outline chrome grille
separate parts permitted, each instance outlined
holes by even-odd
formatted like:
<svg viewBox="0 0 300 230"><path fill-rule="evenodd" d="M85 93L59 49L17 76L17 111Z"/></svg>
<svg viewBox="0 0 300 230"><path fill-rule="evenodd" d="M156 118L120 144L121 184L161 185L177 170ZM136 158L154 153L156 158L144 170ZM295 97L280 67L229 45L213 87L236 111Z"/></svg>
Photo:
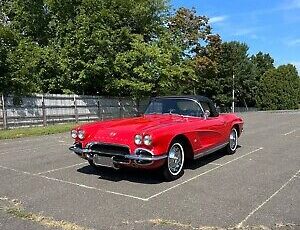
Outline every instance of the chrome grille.
<svg viewBox="0 0 300 230"><path fill-rule="evenodd" d="M130 154L129 149L128 147L124 146L113 145L107 144L100 144L96 143L98 144L93 144L89 147L90 149L95 151L99 154L107 155L118 156L122 156Z"/></svg>

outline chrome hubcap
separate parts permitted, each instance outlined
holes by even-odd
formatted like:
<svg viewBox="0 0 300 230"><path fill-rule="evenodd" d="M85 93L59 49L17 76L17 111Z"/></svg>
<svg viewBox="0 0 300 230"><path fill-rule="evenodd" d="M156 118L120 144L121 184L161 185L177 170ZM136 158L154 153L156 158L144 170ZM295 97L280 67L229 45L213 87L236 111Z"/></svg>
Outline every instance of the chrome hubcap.
<svg viewBox="0 0 300 230"><path fill-rule="evenodd" d="M230 148L233 152L236 148L237 146L237 138L238 140L237 136L237 132L236 129L233 129L230 134L230 141L229 146L230 144Z"/></svg>
<svg viewBox="0 0 300 230"><path fill-rule="evenodd" d="M168 166L169 170L172 175L178 175L183 167L184 159L183 153L184 155L183 149L181 145L177 143L175 143L171 148L169 152L168 159Z"/></svg>

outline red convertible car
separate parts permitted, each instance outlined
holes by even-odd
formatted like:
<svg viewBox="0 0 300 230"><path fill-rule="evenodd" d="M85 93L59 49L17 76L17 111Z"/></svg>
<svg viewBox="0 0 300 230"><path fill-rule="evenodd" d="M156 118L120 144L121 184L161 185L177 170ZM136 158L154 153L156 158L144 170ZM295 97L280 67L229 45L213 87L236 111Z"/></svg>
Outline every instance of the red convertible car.
<svg viewBox="0 0 300 230"><path fill-rule="evenodd" d="M131 167L147 169L161 169L166 180L174 180L178 178L183 174L184 164L187 160L198 158L223 148L229 154L235 153L238 145L238 138L241 134L243 130L243 120L234 114L219 114L211 100L202 96L166 96L164 97L157 97L151 100L145 113L141 117L127 118L103 121L86 124L79 126L71 131L71 135L75 140L75 144L69 148L82 158L87 160L92 167L106 166L118 168L127 167Z"/></svg>

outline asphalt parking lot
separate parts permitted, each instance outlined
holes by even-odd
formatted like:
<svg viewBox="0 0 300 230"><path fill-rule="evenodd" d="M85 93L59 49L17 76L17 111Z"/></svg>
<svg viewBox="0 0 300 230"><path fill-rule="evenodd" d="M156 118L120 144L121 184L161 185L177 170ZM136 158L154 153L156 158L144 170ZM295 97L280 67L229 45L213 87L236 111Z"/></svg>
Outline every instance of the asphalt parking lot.
<svg viewBox="0 0 300 230"><path fill-rule="evenodd" d="M296 112L254 112L241 114L245 121L245 130L239 141L240 147L234 155L224 155L221 151L198 160L192 164L187 165L183 177L173 182L163 182L159 175L142 171L118 171L110 169L95 171L85 162L69 152L67 147L73 143L68 134L64 134L0 141L0 205L11 202L20 203L26 212L36 214L59 221L61 220L76 224L77 229L133 229L183 229L244 228L248 226L259 228L300 229L300 111ZM24 217L20 218L3 208L0 211L0 229L49 229L44 222L28 220ZM61 226L48 225L52 228L60 230Z"/></svg>

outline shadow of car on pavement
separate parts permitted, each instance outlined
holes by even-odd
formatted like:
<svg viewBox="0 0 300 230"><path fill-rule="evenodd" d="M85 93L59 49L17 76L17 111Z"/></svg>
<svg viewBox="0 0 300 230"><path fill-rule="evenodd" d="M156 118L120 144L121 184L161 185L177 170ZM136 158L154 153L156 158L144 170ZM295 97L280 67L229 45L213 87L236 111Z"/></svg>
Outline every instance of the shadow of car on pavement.
<svg viewBox="0 0 300 230"><path fill-rule="evenodd" d="M129 181L134 183L149 184L157 184L165 182L161 174L159 169L157 170L146 170L129 168L125 168L117 169L106 167L100 167L97 169L89 165L81 167L77 171L84 174L94 175L99 176L99 180L106 180L114 182L125 181ZM196 160L190 160L185 163L185 171L192 170L197 170L197 169L215 161L226 156L227 156L223 149L202 157ZM238 146L239 149L242 146Z"/></svg>

